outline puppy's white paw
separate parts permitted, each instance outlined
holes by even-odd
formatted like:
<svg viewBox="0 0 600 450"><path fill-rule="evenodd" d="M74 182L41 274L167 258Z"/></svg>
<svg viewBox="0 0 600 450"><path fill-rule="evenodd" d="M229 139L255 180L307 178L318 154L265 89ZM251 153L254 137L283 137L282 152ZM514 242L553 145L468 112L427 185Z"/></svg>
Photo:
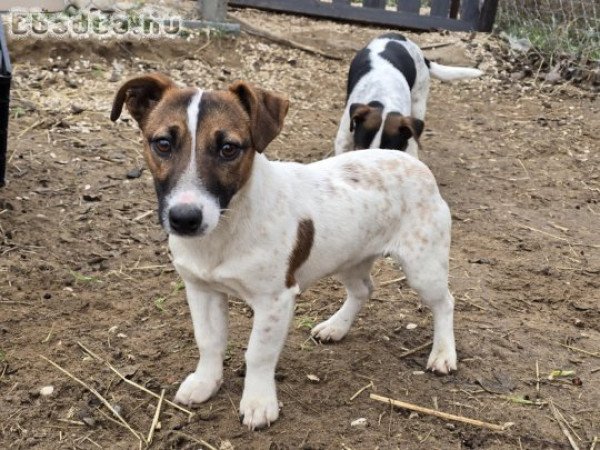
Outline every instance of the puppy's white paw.
<svg viewBox="0 0 600 450"><path fill-rule="evenodd" d="M195 372L188 375L179 388L175 396L175 402L189 406L207 401L211 397L217 392L220 387L222 381L221 379L213 380L204 379Z"/></svg>
<svg viewBox="0 0 600 450"><path fill-rule="evenodd" d="M240 405L240 421L251 430L255 430L269 426L279 417L279 407L277 398L274 387L265 389L254 389L249 394L245 389Z"/></svg>
<svg viewBox="0 0 600 450"><path fill-rule="evenodd" d="M311 335L315 338L323 342L332 341L339 341L345 337L349 330L351 324L350 321L335 320L335 315L329 319L315 326L311 331Z"/></svg>
<svg viewBox="0 0 600 450"><path fill-rule="evenodd" d="M457 357L454 345L434 345L434 346L428 360L427 369L435 373L442 374L447 374L457 369Z"/></svg>

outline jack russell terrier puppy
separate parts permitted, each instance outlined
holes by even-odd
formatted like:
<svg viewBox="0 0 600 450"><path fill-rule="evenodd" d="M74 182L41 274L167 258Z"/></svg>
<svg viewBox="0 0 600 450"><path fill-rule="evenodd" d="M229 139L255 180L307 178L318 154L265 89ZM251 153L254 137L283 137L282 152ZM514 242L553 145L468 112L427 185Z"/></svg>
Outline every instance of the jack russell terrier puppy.
<svg viewBox="0 0 600 450"><path fill-rule="evenodd" d="M216 393L221 386L228 331L228 295L244 299L254 311L253 326L245 356L246 372L240 412L243 423L251 429L268 426L280 416L274 376L276 367L293 315L297 295L321 278L335 273L347 288L347 298L338 312L312 329L312 335L324 341L342 339L372 291L370 271L376 257L390 254L400 263L410 284L433 311L434 345L426 367L443 375L457 368L453 328L453 298L447 287L451 221L449 208L440 195L434 177L424 164L402 152L379 151L350 153L309 164L269 161L262 152L281 130L290 103L285 98L239 81L224 91L205 91L195 88L180 88L164 75L152 74L128 80L117 92L110 117L116 122L125 106L141 128L145 158L155 182L160 222L168 234L174 265L184 282L200 357L198 365L180 386L174 400L187 405L204 402Z"/></svg>
<svg viewBox="0 0 600 450"><path fill-rule="evenodd" d="M446 66L427 60L417 45L402 35L395 33L389 33L376 38L356 54L351 63L348 77L346 106L342 116L335 143L335 154L361 149L378 148L402 150L418 158L418 140L423 130L430 79L430 76L446 81L480 76L484 73L478 69Z"/></svg>

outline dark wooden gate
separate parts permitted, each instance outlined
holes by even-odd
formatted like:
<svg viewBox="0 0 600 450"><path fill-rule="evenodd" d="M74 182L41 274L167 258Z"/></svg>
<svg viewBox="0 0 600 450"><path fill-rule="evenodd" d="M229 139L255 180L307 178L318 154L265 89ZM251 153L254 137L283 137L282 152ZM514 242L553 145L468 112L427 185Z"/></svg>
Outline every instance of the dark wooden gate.
<svg viewBox="0 0 600 450"><path fill-rule="evenodd" d="M260 9L348 21L402 28L427 30L444 29L454 31L491 31L495 18L498 0L430 0L430 11L428 15L421 14L421 0L362 0L362 5L348 0L332 0L328 1L314 0L228 0L231 6L251 7Z"/></svg>

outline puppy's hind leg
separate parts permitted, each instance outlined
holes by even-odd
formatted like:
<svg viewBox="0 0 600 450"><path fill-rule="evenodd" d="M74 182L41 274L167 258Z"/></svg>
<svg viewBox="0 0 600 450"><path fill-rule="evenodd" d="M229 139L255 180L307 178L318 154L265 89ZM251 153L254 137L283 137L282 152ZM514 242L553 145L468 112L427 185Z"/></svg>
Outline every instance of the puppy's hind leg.
<svg viewBox="0 0 600 450"><path fill-rule="evenodd" d="M347 297L341 308L332 316L327 320L314 327L311 331L312 336L322 341L339 341L345 336L360 310L369 298L372 292L372 282L370 274L374 259L370 258L344 272L339 274L339 278L347 289Z"/></svg>
<svg viewBox="0 0 600 450"><path fill-rule="evenodd" d="M448 271L450 236L450 215L444 203L444 210L440 210L440 214L433 214L430 220L425 221L428 225L417 232L415 236L402 239L398 251L392 253L397 257L410 285L421 297L423 302L432 310L434 331L433 346L427 365L428 369L436 373L446 374L457 369L457 359L455 345L453 323L454 300L448 288Z"/></svg>

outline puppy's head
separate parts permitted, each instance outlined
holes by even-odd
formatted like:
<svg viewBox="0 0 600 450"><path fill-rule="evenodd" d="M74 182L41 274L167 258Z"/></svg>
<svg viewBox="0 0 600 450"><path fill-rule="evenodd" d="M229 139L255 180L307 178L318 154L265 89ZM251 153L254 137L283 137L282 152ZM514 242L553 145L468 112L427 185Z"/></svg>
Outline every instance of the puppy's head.
<svg viewBox="0 0 600 450"><path fill-rule="evenodd" d="M227 91L204 91L194 88L180 88L166 76L157 73L130 79L120 88L115 97L110 120L117 121L124 105L140 126L143 137L145 159L153 176L159 204L160 222L168 233L183 236L203 236L215 229L222 213L226 211L232 199L250 178L255 152L262 152L279 133L290 103L282 97L242 82L233 83Z"/></svg>
<svg viewBox="0 0 600 450"><path fill-rule="evenodd" d="M350 130L353 134L354 150L373 148L392 149L404 151L408 145L408 141L412 136L419 145L419 139L424 127L424 122L412 117L404 116L397 112L389 112L383 117L384 106L379 102L373 101L368 104L354 103L350 105L349 112L351 120L350 125Z"/></svg>

